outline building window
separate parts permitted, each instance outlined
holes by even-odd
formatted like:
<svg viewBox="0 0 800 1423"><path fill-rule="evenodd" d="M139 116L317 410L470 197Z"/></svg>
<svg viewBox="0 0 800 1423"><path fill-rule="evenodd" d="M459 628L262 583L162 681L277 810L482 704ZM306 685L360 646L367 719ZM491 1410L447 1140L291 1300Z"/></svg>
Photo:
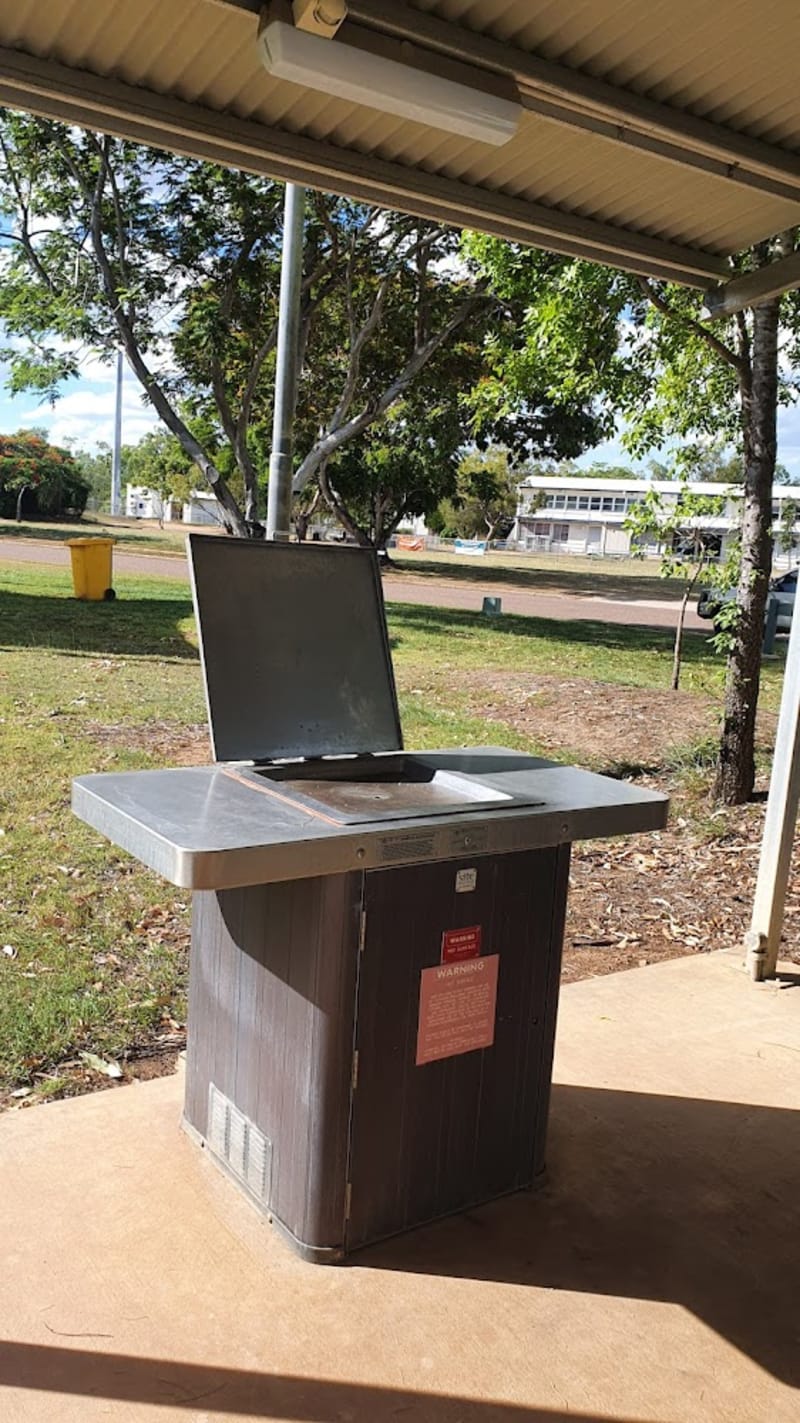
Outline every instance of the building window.
<svg viewBox="0 0 800 1423"><path fill-rule="evenodd" d="M569 494L566 498L566 510L577 510L577 496L569 496Z"/></svg>
<svg viewBox="0 0 800 1423"><path fill-rule="evenodd" d="M589 496L579 496L577 506L579 510L588 510L590 506Z"/></svg>
<svg viewBox="0 0 800 1423"><path fill-rule="evenodd" d="M626 501L624 497L615 497L613 503L614 512L621 513L625 513Z"/></svg>
<svg viewBox="0 0 800 1423"><path fill-rule="evenodd" d="M566 505L566 496L563 494L554 494L553 499L552 508L563 510Z"/></svg>
<svg viewBox="0 0 800 1423"><path fill-rule="evenodd" d="M569 525L565 523L557 523L553 525L553 532L552 534L553 542L567 542L569 535Z"/></svg>
<svg viewBox="0 0 800 1423"><path fill-rule="evenodd" d="M602 497L602 510L605 512L612 512L614 508L614 500L610 497Z"/></svg>
<svg viewBox="0 0 800 1423"><path fill-rule="evenodd" d="M596 495L591 497L590 502L590 509L594 511L599 511L601 508L601 497Z"/></svg>

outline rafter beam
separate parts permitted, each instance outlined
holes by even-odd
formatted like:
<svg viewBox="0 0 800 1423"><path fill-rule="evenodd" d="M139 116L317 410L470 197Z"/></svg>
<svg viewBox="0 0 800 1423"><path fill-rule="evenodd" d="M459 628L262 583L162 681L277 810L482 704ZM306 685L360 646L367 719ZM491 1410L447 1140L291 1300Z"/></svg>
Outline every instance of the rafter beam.
<svg viewBox="0 0 800 1423"><path fill-rule="evenodd" d="M733 315L800 286L800 250L764 266L736 277L707 291L705 297L705 306L710 318L715 319Z"/></svg>
<svg viewBox="0 0 800 1423"><path fill-rule="evenodd" d="M397 0L348 0L348 18L340 34L352 33L356 23L515 80L524 106L558 123L599 134L613 142L658 155L664 159L776 197L800 202L800 155L760 141L671 106L650 99L449 22Z"/></svg>
<svg viewBox="0 0 800 1423"><path fill-rule="evenodd" d="M333 144L213 110L12 50L0 48L0 103L63 121L100 129L146 143L285 181L297 182L460 227L469 227L522 243L703 288L727 273L727 261L717 254L655 238L627 229L338 147Z"/></svg>

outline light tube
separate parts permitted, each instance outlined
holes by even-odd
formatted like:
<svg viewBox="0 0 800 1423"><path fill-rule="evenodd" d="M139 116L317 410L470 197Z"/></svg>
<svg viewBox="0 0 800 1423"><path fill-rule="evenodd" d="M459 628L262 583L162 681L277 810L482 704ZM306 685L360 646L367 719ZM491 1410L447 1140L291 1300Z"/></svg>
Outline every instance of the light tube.
<svg viewBox="0 0 800 1423"><path fill-rule="evenodd" d="M282 20L271 20L262 28L258 40L263 64L277 78L356 103L495 146L507 143L516 132L522 107L511 100L364 49L338 39L330 39L298 29Z"/></svg>

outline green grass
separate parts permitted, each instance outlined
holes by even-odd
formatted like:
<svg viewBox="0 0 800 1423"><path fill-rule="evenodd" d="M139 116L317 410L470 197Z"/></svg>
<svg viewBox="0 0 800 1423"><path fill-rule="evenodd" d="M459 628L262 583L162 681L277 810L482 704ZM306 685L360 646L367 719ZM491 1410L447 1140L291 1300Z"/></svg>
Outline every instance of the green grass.
<svg viewBox="0 0 800 1423"><path fill-rule="evenodd" d="M163 1024L184 1019L187 897L149 873L74 818L69 808L72 777L92 771L174 764L174 745L206 719L190 599L185 585L169 579L118 577L116 603L75 603L68 571L40 566L0 567L0 947L10 944L15 957L0 953L0 1097L16 1084L33 1083L40 1096L59 1092L59 1065L84 1049L111 1056L153 1036ZM406 742L420 748L493 742L536 751L534 744L500 721L478 717L460 675L479 671L546 673L639 686L668 686L672 635L667 631L503 616L492 620L467 612L394 603L388 612ZM688 640L685 687L719 695L725 670L702 636ZM765 704L777 704L781 665L765 668Z"/></svg>
<svg viewBox="0 0 800 1423"><path fill-rule="evenodd" d="M89 513L79 519L56 521L38 521L22 522L0 519L0 548L4 539L60 542L79 537L113 537L118 544L138 553L183 553L186 530L179 524L166 524L162 530L155 523Z"/></svg>
<svg viewBox="0 0 800 1423"><path fill-rule="evenodd" d="M488 619L480 614L444 608L388 603L388 612L394 662L399 673L405 668L448 673L447 699L458 699L458 674L463 670L502 670L584 678L588 680L633 686L667 688L670 682L673 634L670 629L634 627L581 620L573 622L508 615ZM706 634L686 635L681 689L720 697L724 684L725 660L713 652ZM763 703L767 708L778 706L783 663L781 657L763 668Z"/></svg>
<svg viewBox="0 0 800 1423"><path fill-rule="evenodd" d="M609 597L678 599L682 590L680 582L659 579L659 560L646 560L509 553L490 553L481 557L460 556L446 550L421 553L395 552L392 557L393 572L413 574L417 577L476 583L497 583L531 591L563 590L579 594ZM0 548L4 539L62 542L71 537L113 537L121 548L142 553L183 553L186 529L180 524L167 524L160 530L155 523L89 513L80 520L53 522L21 522L0 519Z"/></svg>
<svg viewBox="0 0 800 1423"><path fill-rule="evenodd" d="M28 1079L84 1047L112 1054L154 1031L162 1020L182 1016L186 953L174 948L175 924L185 918L185 902L170 888L134 865L74 818L69 810L71 778L91 770L133 768L157 763L140 744L146 723L154 720L179 730L205 718L187 589L168 581L118 579L119 603L77 604L69 595L69 576L51 569L0 571L0 830L0 944L10 944L17 957L0 954L0 1087ZM123 733L109 743L86 731L89 724L130 728L130 747ZM148 920L154 905L165 907L165 934L151 932Z"/></svg>
<svg viewBox="0 0 800 1423"><path fill-rule="evenodd" d="M563 591L579 595L626 599L637 598L679 600L682 593L682 583L678 580L660 579L660 560L601 558L561 555L490 553L480 557L456 555L448 551L415 554L401 551L392 553L393 571L433 579L486 584L498 583L533 592Z"/></svg>

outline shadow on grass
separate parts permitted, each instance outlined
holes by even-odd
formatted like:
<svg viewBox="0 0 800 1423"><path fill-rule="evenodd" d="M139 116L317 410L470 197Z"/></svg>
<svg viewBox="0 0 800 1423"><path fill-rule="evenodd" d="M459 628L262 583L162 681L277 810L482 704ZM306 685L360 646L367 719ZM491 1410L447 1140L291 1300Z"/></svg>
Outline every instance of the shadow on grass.
<svg viewBox="0 0 800 1423"><path fill-rule="evenodd" d="M533 568L529 569L492 563L487 565L477 558L472 564L418 559L399 559L394 556L386 574L407 573L425 578L483 584L492 583L508 584L531 592L566 591L578 596L615 598L626 601L637 598L678 599L682 590L680 583L645 574L634 575L602 571L589 561L586 570L562 569L556 565L551 569Z"/></svg>
<svg viewBox="0 0 800 1423"><path fill-rule="evenodd" d="M0 519L0 535L4 539L11 538L21 540L29 539L50 541L63 543L70 537L108 537L107 532L103 529L84 524L78 519L69 520L64 518L58 527L46 524L39 525L34 522L20 522Z"/></svg>
<svg viewBox="0 0 800 1423"><path fill-rule="evenodd" d="M0 519L0 540L12 539L16 541L41 541L64 544L71 538L114 539L115 543L133 551L137 548L156 549L165 553L182 552L179 537L172 540L155 533L140 532L136 526L131 527L65 518L55 525L46 523L26 522L19 523Z"/></svg>
<svg viewBox="0 0 800 1423"><path fill-rule="evenodd" d="M436 636L457 640L478 632L488 640L499 637L542 640L554 646L579 644L605 651L671 653L674 640L673 629L638 625L632 626L587 620L565 621L511 614L488 618L479 613L432 606L390 602L387 606L395 646L399 646L403 633ZM709 645L709 634L704 631L687 630L684 635L683 664L704 662L714 655Z"/></svg>
<svg viewBox="0 0 800 1423"><path fill-rule="evenodd" d="M38 648L77 653L90 653L114 656L159 656L195 660L199 653L180 626L194 614L190 597L168 598L127 596L114 602L81 602L68 598L0 590L0 647Z"/></svg>

